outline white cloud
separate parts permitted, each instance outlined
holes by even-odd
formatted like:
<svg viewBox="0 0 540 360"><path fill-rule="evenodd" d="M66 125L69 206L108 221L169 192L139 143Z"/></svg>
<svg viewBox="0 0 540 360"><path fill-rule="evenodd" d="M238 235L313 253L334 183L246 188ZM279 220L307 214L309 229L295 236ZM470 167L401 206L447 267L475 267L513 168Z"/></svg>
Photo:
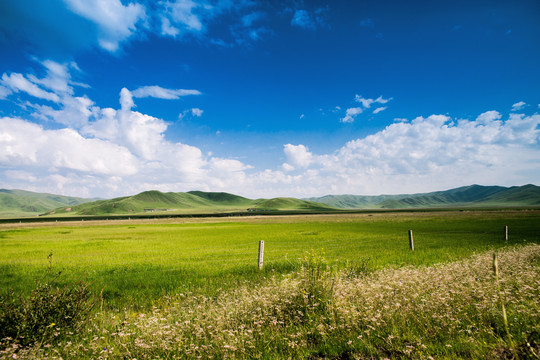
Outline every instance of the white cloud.
<svg viewBox="0 0 540 360"><path fill-rule="evenodd" d="M96 139L86 139L72 129L46 130L35 124L20 119L4 117L0 119L0 163L5 166L30 166L35 169L37 168L47 172L52 168L60 168L95 174L107 174L126 175L135 173L138 167L138 163L134 156L126 149L112 143Z"/></svg>
<svg viewBox="0 0 540 360"><path fill-rule="evenodd" d="M299 145L286 144L284 147L284 152L287 159L287 164L290 166L284 166L291 171L291 166L304 168L309 166L313 158L313 153L309 152L308 148L303 145Z"/></svg>
<svg viewBox="0 0 540 360"><path fill-rule="evenodd" d="M178 119L180 120L184 119L187 115L191 115L193 117L200 117L203 115L204 111L204 110L197 108L193 108L191 109L185 110L181 113L178 115Z"/></svg>
<svg viewBox="0 0 540 360"><path fill-rule="evenodd" d="M85 126L91 114L94 103L87 96L77 97L73 96L74 90L72 85L80 87L87 88L89 85L73 81L69 72L70 68L79 71L76 63L61 64L50 60L46 60L40 63L46 69L46 77L40 78L32 74L25 76L19 73L3 74L1 83L9 87L16 93L21 91L39 99L49 100L55 103L54 106L35 104L31 102L28 103L30 107L36 110L35 116L44 119L49 119L61 124L77 127ZM7 96L11 95L11 91L5 95Z"/></svg>
<svg viewBox="0 0 540 360"><path fill-rule="evenodd" d="M73 94L73 89L70 85L74 85L84 87L89 87L85 84L79 83L72 81L69 71L71 69L79 70L77 64L73 62L72 63L64 64L58 63L50 60L46 60L40 63L45 67L47 74L45 77L40 79L33 75L29 75L28 77L32 82L52 91L57 94Z"/></svg>
<svg viewBox="0 0 540 360"><path fill-rule="evenodd" d="M363 106L359 107L352 107L347 109L344 117L340 119L341 122L346 123L350 123L354 122L357 116L362 113L366 110L371 108L371 105L376 104L385 104L392 100L392 98L385 99L381 96L375 99L365 98L357 94L355 97L355 102L359 103ZM387 106L382 106L373 110L373 114L376 114L387 109ZM337 111L341 109L340 107L336 107Z"/></svg>
<svg viewBox="0 0 540 360"><path fill-rule="evenodd" d="M476 183L485 184L511 185L540 182L540 115L511 114L506 119L496 110L486 111L474 119L453 119L445 115L418 117L410 121L398 118L381 131L348 142L334 151L318 154L303 144L287 144L282 147L285 160L269 169L256 169L240 160L211 154L191 145L166 140L168 124L163 120L134 110L136 97L150 96L168 99L188 95L189 90L171 90L157 86L140 88L132 92L125 88L120 91L118 108L99 108L87 95L75 94L80 90L71 79L70 70L76 69L76 65L44 64L48 73L43 79L19 74L27 82L20 86L41 96L26 84L58 97L59 102L51 105L29 104L36 114L53 120L55 128L63 124L62 129L47 129L24 119L9 117L0 118L0 186L83 196L121 196L151 189L167 191L186 191L196 189L231 192L253 197L322 195L326 193L350 193L361 194L404 193L435 190ZM360 97L359 107L347 109L345 119L354 117L366 110L363 100L373 109L375 103L384 104L391 99L365 99ZM182 112L191 116L201 116L204 110L194 107ZM13 75L4 75L10 84Z"/></svg>
<svg viewBox="0 0 540 360"><path fill-rule="evenodd" d="M283 179L283 187L296 195L302 194L349 193L363 194L402 193L437 190L475 183L488 184L511 185L540 181L540 150L537 146L540 140L540 115L528 116L513 114L505 121L500 121L501 115L495 111L488 111L472 121L464 119L456 122L446 115L432 115L426 118L418 117L411 121L391 124L381 131L369 136L351 141L331 154L317 155L310 152L302 145L288 145L283 149L289 162L282 166L284 170L291 171L294 158L307 169L296 177ZM305 184L304 188L294 187L301 184ZM279 178L279 172L274 172Z"/></svg>
<svg viewBox="0 0 540 360"><path fill-rule="evenodd" d="M161 17L162 24L161 27L161 34L163 35L167 35L172 37L176 37L180 32L181 31L177 28L171 25L171 23L169 19L165 17Z"/></svg>
<svg viewBox="0 0 540 360"><path fill-rule="evenodd" d="M198 32L203 30L202 18L194 12L197 8L201 8L204 10L205 6L197 3L191 0L178 0L171 2L165 2L168 14L175 25L182 27L184 31L191 31ZM176 36L181 31L177 28L175 28L175 34L168 33L168 35ZM206 9L211 8L207 6Z"/></svg>
<svg viewBox="0 0 540 360"><path fill-rule="evenodd" d="M512 105L512 111L518 111L523 109L526 105L526 103L522 101L521 101Z"/></svg>
<svg viewBox="0 0 540 360"><path fill-rule="evenodd" d="M51 119L60 124L76 128L80 128L86 125L93 114L93 107L94 103L87 96L77 97L66 96L62 98L61 109L57 110L49 106L43 105L39 105L35 106L37 112L35 115L39 117L43 117Z"/></svg>
<svg viewBox="0 0 540 360"><path fill-rule="evenodd" d="M382 96L380 96L376 99L365 98L357 94L355 97L355 101L360 103L362 104L364 108L368 109L372 106L370 105L377 103L381 104L385 104L388 102L392 100L392 98L386 99L382 98Z"/></svg>
<svg viewBox="0 0 540 360"><path fill-rule="evenodd" d="M346 110L346 115L341 120L341 122L346 123L353 123L357 115L361 114L363 111L364 110L360 107L356 107L354 108L350 108Z"/></svg>
<svg viewBox="0 0 540 360"><path fill-rule="evenodd" d="M192 108L191 111L192 116L199 117L201 117L204 111L202 109L196 108Z"/></svg>
<svg viewBox="0 0 540 360"><path fill-rule="evenodd" d="M116 52L119 48L119 44L133 35L136 30L136 23L145 18L145 7L138 3L130 3L124 6L120 0L64 0L71 11L95 23L100 31L99 43L102 48L111 52Z"/></svg>
<svg viewBox="0 0 540 360"><path fill-rule="evenodd" d="M59 96L54 93L48 92L42 89L34 83L29 80L20 73L12 73L8 75L4 73L0 82L0 84L7 88L13 92L17 93L22 91L30 95L41 99L48 100L54 102L59 102L60 100Z"/></svg>
<svg viewBox="0 0 540 360"><path fill-rule="evenodd" d="M202 93L197 90L175 89L169 89L163 88L159 86L143 86L131 92L132 96L138 98L151 97L163 99L178 99L183 96L194 95L199 95Z"/></svg>
<svg viewBox="0 0 540 360"><path fill-rule="evenodd" d="M13 92L10 89L4 86L0 85L0 99L4 99L8 97Z"/></svg>
<svg viewBox="0 0 540 360"><path fill-rule="evenodd" d="M485 125L489 124L502 118L502 116L499 112L492 110L493 111L488 111L483 113L477 117L476 121L478 124Z"/></svg>

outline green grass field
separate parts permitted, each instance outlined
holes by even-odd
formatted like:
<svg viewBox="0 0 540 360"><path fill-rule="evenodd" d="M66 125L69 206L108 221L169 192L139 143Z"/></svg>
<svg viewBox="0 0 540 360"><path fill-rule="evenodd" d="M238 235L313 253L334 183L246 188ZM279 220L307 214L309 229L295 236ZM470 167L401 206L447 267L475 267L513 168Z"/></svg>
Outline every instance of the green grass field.
<svg viewBox="0 0 540 360"><path fill-rule="evenodd" d="M540 211L464 211L229 218L185 219L0 225L0 331L0 359L24 358L199 359L370 359L375 358L410 359L511 359L536 359L540 351ZM77 306L87 306L85 289L70 286L80 279L90 280L92 310L89 319ZM258 241L265 240L265 270L256 269ZM494 278L491 257L498 252L499 276ZM414 230L415 252L409 251L408 230ZM505 242L503 228L509 226L509 240ZM21 294L31 299L21 303L16 298ZM11 287L17 297L8 296Z"/></svg>
<svg viewBox="0 0 540 360"><path fill-rule="evenodd" d="M361 266L373 269L389 266L428 265L468 257L474 253L517 243L540 242L540 211L468 211L466 212L402 213L347 215L268 217L226 219L95 222L31 225L4 225L0 230L0 291L5 292L10 288L23 293L29 291L36 280L61 271L58 282L62 284L83 278L90 280L94 292L102 292L105 306L116 308L128 306L143 310L164 295L189 292L211 295L222 289L233 288L246 281L256 283L272 274L287 273L300 269L302 259L310 249L321 253L335 269ZM259 240L265 240L264 271L259 271L256 265ZM415 252L409 251L407 232L411 228L414 232ZM503 225L510 226L510 240L506 244L503 238Z"/></svg>

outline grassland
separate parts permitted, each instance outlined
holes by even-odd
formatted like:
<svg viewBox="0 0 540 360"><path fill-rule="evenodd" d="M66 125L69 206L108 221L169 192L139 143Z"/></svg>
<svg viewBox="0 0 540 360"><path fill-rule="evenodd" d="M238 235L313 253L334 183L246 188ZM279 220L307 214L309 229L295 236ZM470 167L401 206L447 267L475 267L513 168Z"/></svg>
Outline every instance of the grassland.
<svg viewBox="0 0 540 360"><path fill-rule="evenodd" d="M539 301L540 211L468 211L458 212L373 214L203 219L0 225L0 275L3 293L10 287L21 293L29 292L35 281L62 272L55 282L60 286L84 277L90 281L97 300L97 311L83 333L61 337L49 347L39 346L28 351L27 356L50 357L57 351L65 358L97 357L126 358L313 358L461 358L510 358L513 351L506 339L489 259L493 251L499 251L503 270L503 289L508 308L512 338L517 342L522 359L538 351L540 306ZM265 239L265 266L262 272L256 268L258 242ZM414 230L415 252L408 250L407 229ZM503 225L509 226L510 237L507 243L503 237ZM15 350L6 350L5 356L11 356Z"/></svg>
<svg viewBox="0 0 540 360"><path fill-rule="evenodd" d="M478 252L507 245L502 239L504 224L510 227L510 244L540 241L540 214L534 211L501 212L453 212L443 213L304 216L270 218L186 220L103 222L87 222L75 224L27 225L23 224L3 225L0 232L0 276L3 290L10 288L20 291L31 288L34 280L43 276L45 272L62 272L61 281L69 282L76 278L84 277L91 281L95 291L102 291L106 303L113 307L130 306L145 308L160 296L189 291L212 293L221 288L233 287L246 280L257 282L273 273L286 273L297 269L302 265L300 260L310 249L323 250L330 265L340 268L357 264L367 264L374 269L386 266L427 265L459 259ZM265 271L259 272L256 266L259 239L265 241ZM413 229L416 250L413 254L408 249L407 229ZM51 263L47 256L52 252Z"/></svg>

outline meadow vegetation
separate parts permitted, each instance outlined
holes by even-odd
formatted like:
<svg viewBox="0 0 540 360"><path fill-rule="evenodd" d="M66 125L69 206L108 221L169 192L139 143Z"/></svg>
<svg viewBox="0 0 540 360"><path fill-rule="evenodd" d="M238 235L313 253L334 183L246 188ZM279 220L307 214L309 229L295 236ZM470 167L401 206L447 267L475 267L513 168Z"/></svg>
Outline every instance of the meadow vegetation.
<svg viewBox="0 0 540 360"><path fill-rule="evenodd" d="M1 251L0 256L3 301L10 313L29 308L27 298L36 297L36 279L46 283L50 292L85 288L94 296L76 296L71 299L81 303L78 315L55 315L74 320L64 323L48 318L42 327L41 338L25 343L13 335L3 340L3 357L50 358L278 358L344 359L385 358L509 358L538 358L540 338L540 263L539 214L534 211L397 213L366 215L233 219L169 222L136 221L115 223L3 226L0 236ZM256 267L258 239L265 239L265 268L261 272ZM509 338L504 325L497 284L501 289L508 316ZM498 253L500 271L498 284L491 267L493 251ZM414 229L415 252L408 251L407 229ZM503 237L503 225L510 227L510 240L506 242ZM10 287L17 296L10 297Z"/></svg>

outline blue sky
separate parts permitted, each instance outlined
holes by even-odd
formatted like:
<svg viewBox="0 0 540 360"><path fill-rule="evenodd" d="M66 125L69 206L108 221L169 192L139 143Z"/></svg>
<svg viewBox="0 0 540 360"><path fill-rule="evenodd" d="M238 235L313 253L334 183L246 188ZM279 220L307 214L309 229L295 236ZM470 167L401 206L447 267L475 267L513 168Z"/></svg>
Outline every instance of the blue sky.
<svg viewBox="0 0 540 360"><path fill-rule="evenodd" d="M509 186L540 182L540 3L536 1L339 1L172 0L166 1L74 0L4 0L0 5L0 187L80 196L115 197L152 189L164 191L226 191L253 198L281 196L309 197L330 194L384 194L426 192L473 184Z"/></svg>

